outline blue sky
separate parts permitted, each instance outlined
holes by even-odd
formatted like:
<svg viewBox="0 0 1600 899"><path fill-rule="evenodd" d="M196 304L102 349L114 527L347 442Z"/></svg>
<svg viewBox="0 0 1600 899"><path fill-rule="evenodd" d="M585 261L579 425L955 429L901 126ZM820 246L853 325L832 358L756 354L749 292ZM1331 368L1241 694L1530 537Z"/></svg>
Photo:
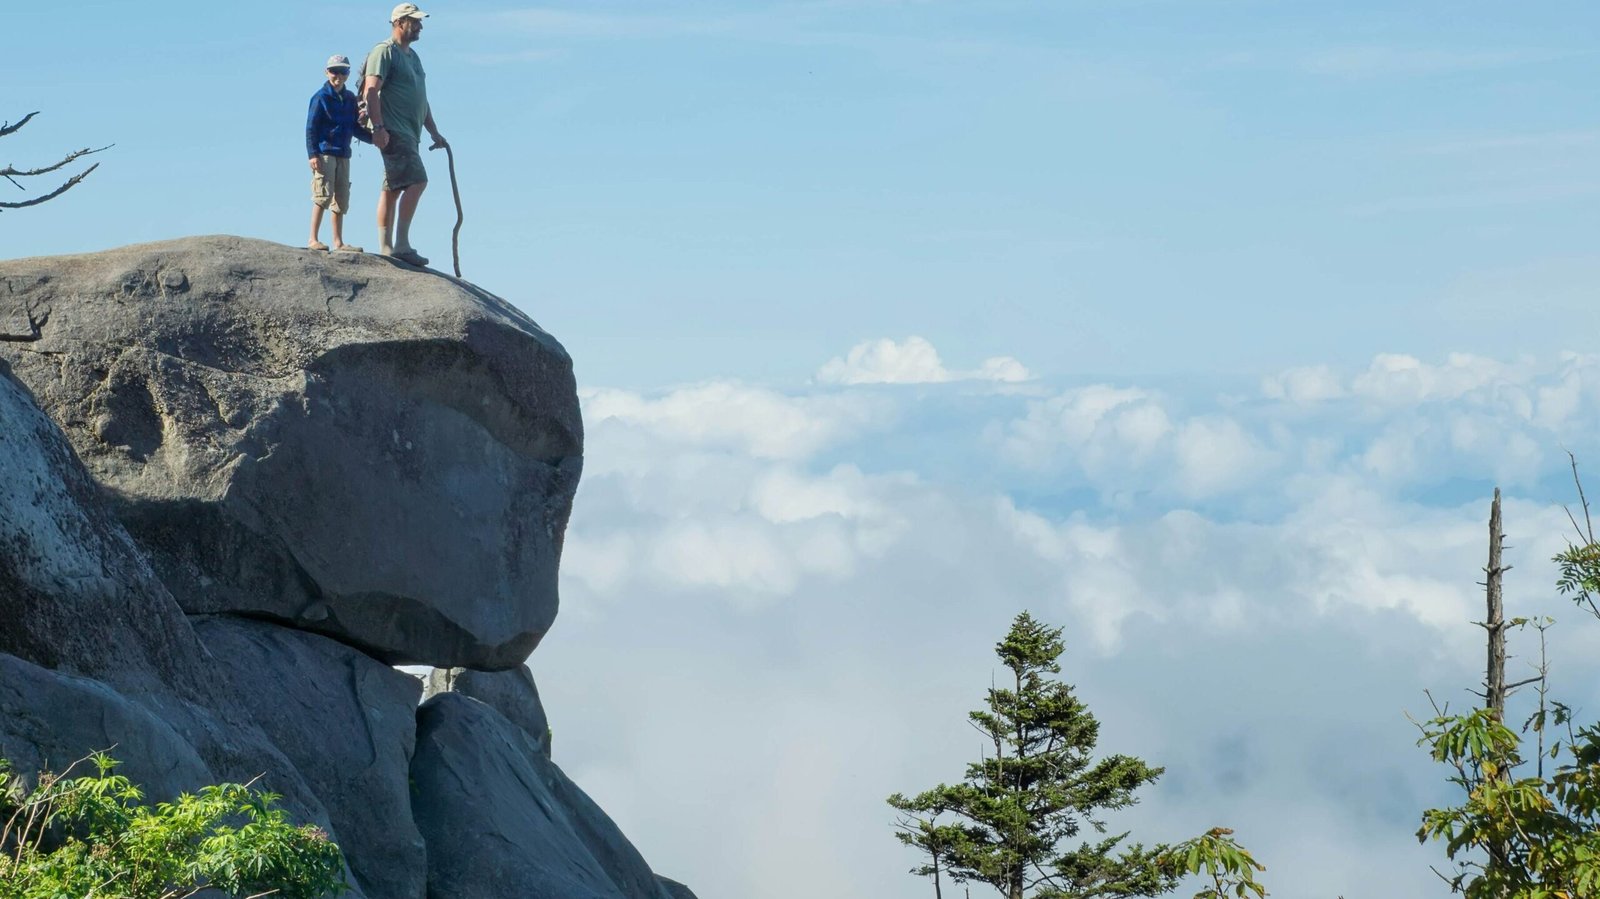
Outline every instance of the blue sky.
<svg viewBox="0 0 1600 899"><path fill-rule="evenodd" d="M573 347L588 379L640 387L728 374L787 380L807 375L819 350L839 352L862 339L918 332L949 353L1026 355L1043 375L1248 374L1307 360L1359 365L1376 353L1560 349L1561 323L1596 323L1575 285L1596 274L1595 56L1589 43L1600 15L1591 4L1212 2L990 2L825 0L787 3L443 4L421 42L439 123L458 148L468 221L463 235L466 273L529 306ZM55 253L207 231L302 241L307 193L299 146L303 108L331 51L357 56L382 36L387 8L349 3L278 3L271 15L197 2L121 5L27 2L0 70L13 104L44 115L7 146L8 158L43 158L61 148L116 141L94 183L65 203L0 223L8 253ZM452 217L439 158L420 230L425 250L444 259ZM378 160L370 149L355 161L355 235L368 243Z"/></svg>
<svg viewBox="0 0 1600 899"><path fill-rule="evenodd" d="M1487 492L1504 486L1518 559L1513 602L1563 617L1555 646L1570 698L1593 710L1600 629L1554 599L1547 558L1562 545L1567 449L1600 460L1599 247L1600 62L1593 3L1386 2L817 0L809 3L435 3L421 44L438 124L457 149L464 202L463 273L528 310L574 353L589 427L589 461L569 537L562 618L531 664L551 709L557 758L621 823L661 872L690 882L704 899L923 896L889 830L881 796L953 778L975 750L960 719L989 681L991 645L1021 607L1068 627L1068 673L1103 718L1107 743L1169 766L1165 780L1127 820L1151 841L1227 823L1266 861L1275 896L1444 895L1413 835L1422 805L1445 797L1402 712L1473 681ZM387 5L281 2L269 14L206 3L68 3L22 3L0 63L9 119L42 110L0 157L26 164L84 144L117 143L85 185L41 209L0 214L0 254L37 256L218 231L299 243L306 229L303 110L330 52L358 56L384 35ZM445 263L453 218L441 154L428 156L434 180L413 234L421 251ZM377 155L358 153L349 239L372 247Z"/></svg>

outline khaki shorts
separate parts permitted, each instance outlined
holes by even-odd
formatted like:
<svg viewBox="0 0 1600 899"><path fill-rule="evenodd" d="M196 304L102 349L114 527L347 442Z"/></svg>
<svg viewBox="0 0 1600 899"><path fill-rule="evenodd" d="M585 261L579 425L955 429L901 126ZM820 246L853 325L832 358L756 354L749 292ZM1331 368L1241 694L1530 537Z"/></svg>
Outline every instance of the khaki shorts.
<svg viewBox="0 0 1600 899"><path fill-rule="evenodd" d="M428 182L428 177L419 152L419 143L406 141L395 137L391 133L391 138L386 149L382 151L385 174L381 190L388 191L400 190L411 185Z"/></svg>
<svg viewBox="0 0 1600 899"><path fill-rule="evenodd" d="M349 209L350 173L350 159L346 157L319 155L321 172L313 172L312 183L312 198L315 205L341 215L345 214Z"/></svg>

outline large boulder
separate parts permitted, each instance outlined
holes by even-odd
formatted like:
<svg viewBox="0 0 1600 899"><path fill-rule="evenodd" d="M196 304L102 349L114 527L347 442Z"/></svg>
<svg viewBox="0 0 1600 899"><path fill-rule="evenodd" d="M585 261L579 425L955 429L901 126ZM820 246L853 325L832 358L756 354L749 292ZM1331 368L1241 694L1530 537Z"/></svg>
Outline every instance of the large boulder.
<svg viewBox="0 0 1600 899"><path fill-rule="evenodd" d="M248 782L279 794L293 819L321 825L345 851L356 898L682 899L690 893L653 873L605 814L550 762L547 719L523 661L556 615L556 566L581 458L581 432L569 358L548 334L504 303L470 285L373 258L316 254L238 238L197 238L85 256L0 262L0 752L25 776L109 748L154 801L215 782ZM420 686L390 663L434 664L437 695L416 708Z"/></svg>
<svg viewBox="0 0 1600 899"><path fill-rule="evenodd" d="M95 751L109 751L152 799L167 799L213 782L259 780L262 787L283 795L285 806L297 819L332 828L324 807L297 771L223 687L226 678L193 632L189 622L106 505L60 430L44 415L0 359L0 752L26 777L44 768L56 771Z"/></svg>
<svg viewBox="0 0 1600 899"><path fill-rule="evenodd" d="M448 691L430 698L419 710L417 748L413 762L414 810L427 846L430 899L497 899L511 895L528 899L671 899L639 854L604 813L550 761L522 729L484 703Z"/></svg>
<svg viewBox="0 0 1600 899"><path fill-rule="evenodd" d="M184 617L117 519L106 510L97 489L57 426L38 408L28 390L10 377L8 365L0 359L0 623L0 651L46 667L91 676L105 675L128 690L158 692L199 687L185 678L169 679L174 665L199 653Z"/></svg>
<svg viewBox="0 0 1600 899"><path fill-rule="evenodd" d="M0 654L0 754L29 785L39 772L69 773L73 776L94 774L95 768L85 760L92 753L104 751L121 762L117 772L127 776L152 798L169 799L213 781L211 771L195 750L173 727L145 706L92 679L49 670L7 654Z"/></svg>
<svg viewBox="0 0 1600 899"><path fill-rule="evenodd" d="M369 896L391 899L425 899L426 867L423 842L411 816L409 772L415 737L415 713L421 686L418 680L331 639L269 623L228 617L196 618L196 632L227 671L236 703L251 713L266 734L279 746L324 804L356 881Z"/></svg>
<svg viewBox="0 0 1600 899"><path fill-rule="evenodd" d="M522 730L547 759L551 754L551 731L534 679L526 665L514 669L498 672L485 672L462 668L434 669L427 674L424 690L424 699L446 692L455 692L488 705Z"/></svg>
<svg viewBox="0 0 1600 899"><path fill-rule="evenodd" d="M62 428L184 611L268 617L354 644L385 662L502 669L520 665L551 624L557 609L557 562L581 462L582 431L570 359L559 343L511 305L465 282L404 268L382 257L314 252L232 237L204 237L135 246L96 254L0 261L0 353Z"/></svg>

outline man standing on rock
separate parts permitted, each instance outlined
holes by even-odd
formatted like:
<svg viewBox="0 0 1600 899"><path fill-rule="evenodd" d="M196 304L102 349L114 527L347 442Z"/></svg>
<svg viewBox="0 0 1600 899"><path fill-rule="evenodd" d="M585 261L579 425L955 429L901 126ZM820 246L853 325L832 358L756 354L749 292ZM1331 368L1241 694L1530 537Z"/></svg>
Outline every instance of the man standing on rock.
<svg viewBox="0 0 1600 899"><path fill-rule="evenodd" d="M420 37L426 15L413 3L402 3L391 10L391 37L375 46L364 63L362 90L374 143L382 153L385 171L377 211L381 253L415 266L425 266L429 261L417 253L410 243L409 228L428 179L419 152L421 131L425 127L433 140L430 150L448 146L435 125L426 96L425 75L420 59L411 47Z"/></svg>

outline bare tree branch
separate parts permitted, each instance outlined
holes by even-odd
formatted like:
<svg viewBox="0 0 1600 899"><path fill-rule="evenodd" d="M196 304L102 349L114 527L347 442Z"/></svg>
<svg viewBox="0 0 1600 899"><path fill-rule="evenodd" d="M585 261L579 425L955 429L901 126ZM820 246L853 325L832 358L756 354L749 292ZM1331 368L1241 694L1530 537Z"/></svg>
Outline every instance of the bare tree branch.
<svg viewBox="0 0 1600 899"><path fill-rule="evenodd" d="M0 202L0 209L18 209L41 204L57 197L78 184L98 167L98 162L84 171L74 176L55 190L45 195L21 202Z"/></svg>
<svg viewBox="0 0 1600 899"><path fill-rule="evenodd" d="M38 112L30 112L14 125L8 123L0 124L0 138L16 132L26 125L30 120L36 116Z"/></svg>
<svg viewBox="0 0 1600 899"><path fill-rule="evenodd" d="M1580 535L1585 537L1589 543L1595 543L1592 521L1590 514L1590 507L1583 490L1575 456L1569 449L1567 452L1572 470L1576 487L1579 495L1581 504L1585 517L1585 532Z"/></svg>
<svg viewBox="0 0 1600 899"><path fill-rule="evenodd" d="M19 169L9 165L0 169L0 176L9 179L13 176L20 177L30 177L46 174L60 169L81 157L108 149L113 145L107 145L106 147L96 148L85 148L72 152L56 163L40 168L27 170Z"/></svg>
<svg viewBox="0 0 1600 899"><path fill-rule="evenodd" d="M68 154L56 162L38 168L20 168L10 164L0 167L0 177L22 192L28 189L17 179L41 176L58 171L83 157L109 149L111 145L98 148L86 147ZM96 163L47 194L24 201L10 202L0 202L0 210L25 208L42 204L61 195L82 181L98 167ZM30 122L39 112L29 113L14 124L8 122L0 125L0 137L4 137L15 133Z"/></svg>

